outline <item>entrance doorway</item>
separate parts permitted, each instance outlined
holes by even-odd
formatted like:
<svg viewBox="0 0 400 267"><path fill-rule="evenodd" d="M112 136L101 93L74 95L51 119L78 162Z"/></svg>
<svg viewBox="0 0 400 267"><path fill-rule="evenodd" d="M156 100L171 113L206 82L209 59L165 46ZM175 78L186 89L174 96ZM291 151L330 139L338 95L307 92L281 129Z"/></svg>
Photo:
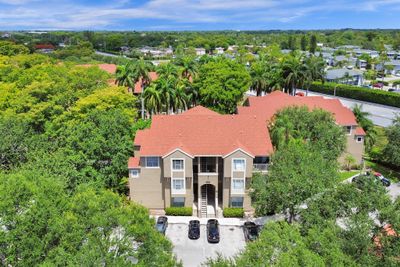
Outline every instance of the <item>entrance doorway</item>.
<svg viewBox="0 0 400 267"><path fill-rule="evenodd" d="M216 213L215 200L215 186L211 184L205 184L201 186L201 195L200 212L200 216L203 217L215 217Z"/></svg>

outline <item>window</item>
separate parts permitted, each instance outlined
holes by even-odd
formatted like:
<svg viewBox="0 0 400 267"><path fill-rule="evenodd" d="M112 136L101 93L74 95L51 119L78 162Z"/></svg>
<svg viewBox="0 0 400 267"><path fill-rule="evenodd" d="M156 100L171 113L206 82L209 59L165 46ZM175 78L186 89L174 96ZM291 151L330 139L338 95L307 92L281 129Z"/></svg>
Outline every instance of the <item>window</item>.
<svg viewBox="0 0 400 267"><path fill-rule="evenodd" d="M185 199L184 197L173 197L171 200L171 206L174 207L184 207Z"/></svg>
<svg viewBox="0 0 400 267"><path fill-rule="evenodd" d="M245 169L245 159L233 159L233 171L244 171Z"/></svg>
<svg viewBox="0 0 400 267"><path fill-rule="evenodd" d="M203 157L201 158L200 159L200 163L201 173L214 173L217 171L216 168L216 158L214 157Z"/></svg>
<svg viewBox="0 0 400 267"><path fill-rule="evenodd" d="M232 179L232 187L233 191L243 191L244 189L244 179Z"/></svg>
<svg viewBox="0 0 400 267"><path fill-rule="evenodd" d="M174 171L179 170L183 170L184 168L184 163L183 159L173 159L172 162L172 168Z"/></svg>
<svg viewBox="0 0 400 267"><path fill-rule="evenodd" d="M138 178L139 176L139 169L131 169L130 168L129 173L130 178Z"/></svg>
<svg viewBox="0 0 400 267"><path fill-rule="evenodd" d="M242 208L243 206L243 199L245 198L241 197L231 197L231 207Z"/></svg>
<svg viewBox="0 0 400 267"><path fill-rule="evenodd" d="M350 135L351 134L352 126L345 126L344 129L346 133L346 134Z"/></svg>
<svg viewBox="0 0 400 267"><path fill-rule="evenodd" d="M182 190L186 189L184 187L184 179L173 179L172 182L172 186L174 190Z"/></svg>
<svg viewBox="0 0 400 267"><path fill-rule="evenodd" d="M363 142L363 137L361 136L357 136L356 141L359 143Z"/></svg>
<svg viewBox="0 0 400 267"><path fill-rule="evenodd" d="M145 158L146 162L146 167L155 168L159 167L159 158L157 157L147 157Z"/></svg>

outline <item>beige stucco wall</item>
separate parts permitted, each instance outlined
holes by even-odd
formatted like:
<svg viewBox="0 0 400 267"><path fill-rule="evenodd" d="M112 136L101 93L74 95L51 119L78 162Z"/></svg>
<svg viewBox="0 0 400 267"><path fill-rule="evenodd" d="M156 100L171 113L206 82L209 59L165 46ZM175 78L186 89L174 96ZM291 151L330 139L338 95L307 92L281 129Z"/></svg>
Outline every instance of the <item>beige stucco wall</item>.
<svg viewBox="0 0 400 267"><path fill-rule="evenodd" d="M352 130L350 135L346 135L346 141L347 141L346 145L346 149L342 156L339 159L339 161L342 165L344 162L344 160L347 155L347 154L351 154L356 160L356 164L358 164L358 165L362 163L362 157L364 153L364 142L357 143L355 133L356 126L352 127Z"/></svg>
<svg viewBox="0 0 400 267"><path fill-rule="evenodd" d="M162 175L162 162L160 159L160 168L150 168L140 167L140 174L138 178L129 178L129 195L132 200L141 204L150 209L164 209L164 179ZM144 165L141 158L141 166L145 166Z"/></svg>
<svg viewBox="0 0 400 267"><path fill-rule="evenodd" d="M253 163L253 158L241 151L237 151L225 158L224 159L224 177L231 177L232 175L231 171L232 169L232 159L237 158L244 158L246 161L246 172L245 177L252 177Z"/></svg>
<svg viewBox="0 0 400 267"><path fill-rule="evenodd" d="M163 159L163 164L164 176L166 177L165 181L165 207L171 207L171 197L185 197L185 207L192 207L193 203L193 159L185 154L178 150L169 155ZM178 178L185 178L185 182L186 192L185 194L172 194L171 189L171 176ZM172 159L184 159L184 172L179 172L179 171L171 173L172 163Z"/></svg>

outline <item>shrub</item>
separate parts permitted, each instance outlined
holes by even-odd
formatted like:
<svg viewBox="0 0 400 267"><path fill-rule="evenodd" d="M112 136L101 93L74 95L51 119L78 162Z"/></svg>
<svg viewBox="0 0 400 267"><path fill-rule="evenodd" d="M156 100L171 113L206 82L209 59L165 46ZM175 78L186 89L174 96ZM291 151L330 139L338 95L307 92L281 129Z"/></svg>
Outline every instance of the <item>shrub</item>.
<svg viewBox="0 0 400 267"><path fill-rule="evenodd" d="M383 83L384 86L389 86L389 82L387 81L383 81L383 82L380 80L374 80L372 81L371 82L372 86L373 85L377 83Z"/></svg>
<svg viewBox="0 0 400 267"><path fill-rule="evenodd" d="M244 212L243 208L224 208L223 211L223 216L229 218L236 217L243 218L244 214Z"/></svg>
<svg viewBox="0 0 400 267"><path fill-rule="evenodd" d="M400 107L400 94L396 93L379 90L365 88L354 86L342 84L328 83L315 82L311 85L310 90L316 92L333 95L336 86L336 96L344 97L353 99L375 103L397 107Z"/></svg>
<svg viewBox="0 0 400 267"><path fill-rule="evenodd" d="M193 212L191 207L168 207L165 209L166 215L177 216L192 216L192 214Z"/></svg>

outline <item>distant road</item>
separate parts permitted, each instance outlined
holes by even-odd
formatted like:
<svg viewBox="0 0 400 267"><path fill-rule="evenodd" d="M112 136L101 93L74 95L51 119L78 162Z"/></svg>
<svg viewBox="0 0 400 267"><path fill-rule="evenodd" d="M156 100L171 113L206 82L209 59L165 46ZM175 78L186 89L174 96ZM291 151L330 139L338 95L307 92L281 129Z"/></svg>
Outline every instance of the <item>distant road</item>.
<svg viewBox="0 0 400 267"><path fill-rule="evenodd" d="M369 117L373 122L374 124L379 126L386 127L391 125L393 120L396 116L396 114L400 116L400 108L377 104L373 103L340 97L335 97L335 96L312 92L309 91L309 96L322 96L328 98L334 98L339 99L342 104L347 107L351 109L356 105L362 105L362 110L370 113L371 115ZM303 90L297 90L299 91L306 92Z"/></svg>
<svg viewBox="0 0 400 267"><path fill-rule="evenodd" d="M99 51L95 51L95 54L104 56L115 57L119 57L119 55L117 55L109 53Z"/></svg>

